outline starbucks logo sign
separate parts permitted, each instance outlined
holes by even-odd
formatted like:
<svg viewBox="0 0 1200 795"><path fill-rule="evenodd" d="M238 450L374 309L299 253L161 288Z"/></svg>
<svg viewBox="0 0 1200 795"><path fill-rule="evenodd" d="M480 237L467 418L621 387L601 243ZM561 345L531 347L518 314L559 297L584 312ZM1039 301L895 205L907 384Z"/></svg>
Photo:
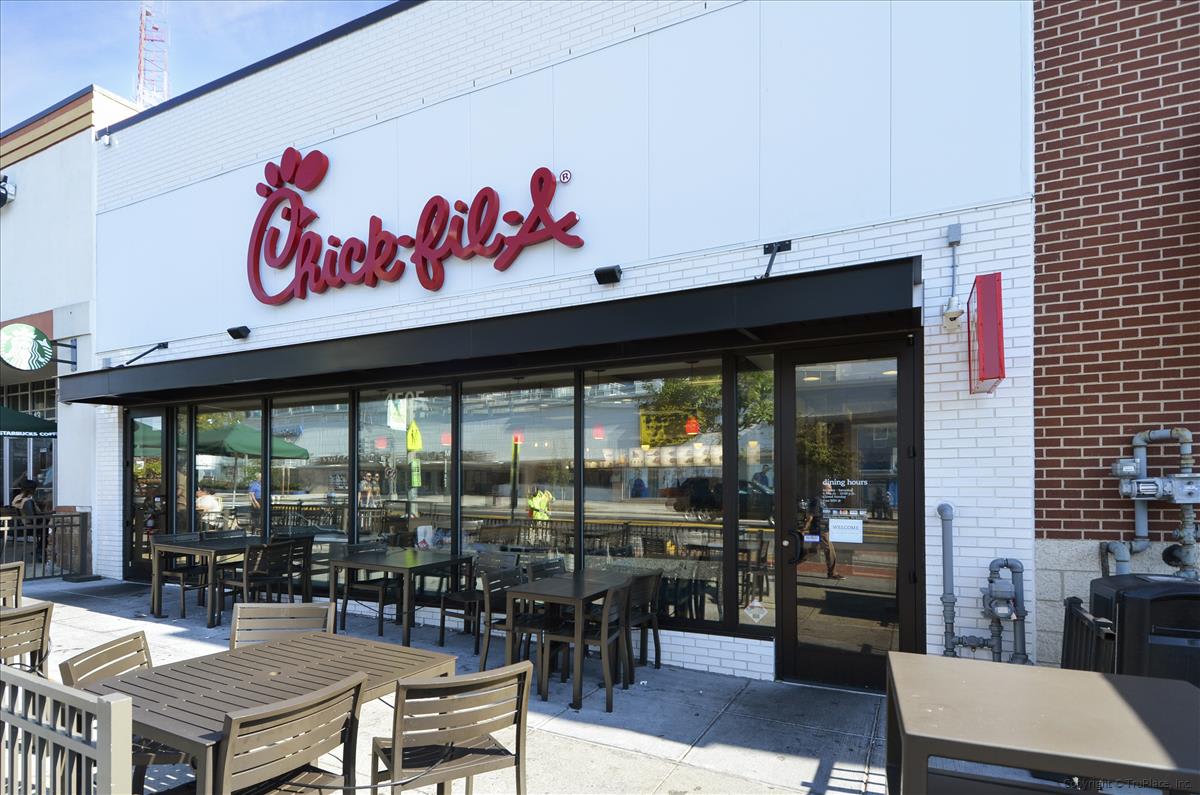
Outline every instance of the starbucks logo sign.
<svg viewBox="0 0 1200 795"><path fill-rule="evenodd" d="M53 356L53 344L44 332L29 324L15 323L0 328L0 360L14 368L27 371L37 370L49 364Z"/></svg>

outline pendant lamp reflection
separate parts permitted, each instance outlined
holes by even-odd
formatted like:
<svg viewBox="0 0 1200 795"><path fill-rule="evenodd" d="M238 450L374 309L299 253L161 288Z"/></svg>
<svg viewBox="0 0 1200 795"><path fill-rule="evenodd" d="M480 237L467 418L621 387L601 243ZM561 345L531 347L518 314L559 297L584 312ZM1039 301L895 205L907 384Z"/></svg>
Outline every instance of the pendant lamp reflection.
<svg viewBox="0 0 1200 795"><path fill-rule="evenodd" d="M440 438L440 442L443 447L450 447L452 442L452 437L450 432L446 431L441 433Z"/></svg>
<svg viewBox="0 0 1200 795"><path fill-rule="evenodd" d="M700 424L698 418L694 415L690 415L685 422L685 433L689 436L697 436L700 432Z"/></svg>
<svg viewBox="0 0 1200 795"><path fill-rule="evenodd" d="M603 424L597 423L592 430L592 438L595 440L601 441L606 439L606 430Z"/></svg>

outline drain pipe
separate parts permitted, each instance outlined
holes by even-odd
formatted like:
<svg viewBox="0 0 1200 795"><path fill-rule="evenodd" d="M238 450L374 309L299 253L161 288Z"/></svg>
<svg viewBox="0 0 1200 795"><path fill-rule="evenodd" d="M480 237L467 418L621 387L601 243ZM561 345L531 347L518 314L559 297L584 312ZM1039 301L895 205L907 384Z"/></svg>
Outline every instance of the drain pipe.
<svg viewBox="0 0 1200 795"><path fill-rule="evenodd" d="M996 558L989 565L989 583L998 579L1001 568L1009 568L1013 589L1014 610L1013 615L1013 652L1008 660L1011 664L1029 664L1026 648L1025 620L1027 615L1024 599L1023 586L1023 565L1020 560L1012 558ZM998 658L999 652L994 648L994 657ZM993 619L995 625L1000 625L999 619Z"/></svg>
<svg viewBox="0 0 1200 795"><path fill-rule="evenodd" d="M943 605L944 627L944 645L943 656L957 657L954 628L956 595L955 595L953 569L953 528L954 508L948 503L940 503L936 510L941 520L942 530L942 549L943 593L940 599Z"/></svg>

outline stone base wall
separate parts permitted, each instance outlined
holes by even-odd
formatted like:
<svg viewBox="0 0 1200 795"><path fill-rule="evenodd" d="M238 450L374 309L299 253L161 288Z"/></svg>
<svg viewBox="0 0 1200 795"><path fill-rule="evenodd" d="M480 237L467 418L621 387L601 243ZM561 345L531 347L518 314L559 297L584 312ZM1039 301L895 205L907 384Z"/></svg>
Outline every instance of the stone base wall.
<svg viewBox="0 0 1200 795"><path fill-rule="evenodd" d="M1062 626L1064 612L1063 600L1074 595L1088 603L1091 580L1102 576L1099 549L1101 541L1091 540L1072 540L1038 539L1035 543L1036 565L1036 608L1039 620L1036 642L1037 662L1043 665L1058 666L1061 660ZM1138 573L1172 574L1176 571L1162 562L1161 556L1168 543L1154 542L1147 551L1133 555L1132 570Z"/></svg>

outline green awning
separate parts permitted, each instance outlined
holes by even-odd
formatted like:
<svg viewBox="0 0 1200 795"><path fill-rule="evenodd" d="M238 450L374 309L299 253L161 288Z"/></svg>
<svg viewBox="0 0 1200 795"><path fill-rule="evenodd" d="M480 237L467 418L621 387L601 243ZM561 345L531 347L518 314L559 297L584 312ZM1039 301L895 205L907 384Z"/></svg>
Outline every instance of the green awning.
<svg viewBox="0 0 1200 795"><path fill-rule="evenodd" d="M0 436L57 437L56 423L2 406L0 406Z"/></svg>

